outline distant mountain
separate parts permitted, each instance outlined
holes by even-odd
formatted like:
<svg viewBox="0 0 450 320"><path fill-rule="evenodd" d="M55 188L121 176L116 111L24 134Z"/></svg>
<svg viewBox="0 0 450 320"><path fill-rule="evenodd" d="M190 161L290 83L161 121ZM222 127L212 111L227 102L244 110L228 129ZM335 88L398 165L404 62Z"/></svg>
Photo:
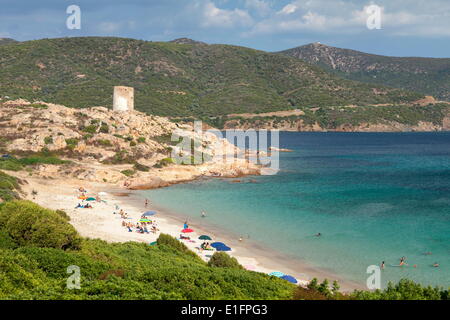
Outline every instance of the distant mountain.
<svg viewBox="0 0 450 320"><path fill-rule="evenodd" d="M240 113L256 113L326 106L386 104L412 102L424 96L412 92L346 80L295 58L232 45L193 45L165 42L152 42L121 38L101 37L47 39L23 42L0 47L0 96L8 96L12 98L37 99L73 107L112 106L112 87L116 85L132 86L136 89L135 104L138 110L162 116L187 117L192 116L204 118Z"/></svg>
<svg viewBox="0 0 450 320"><path fill-rule="evenodd" d="M298 58L312 64L317 65L348 79L389 86L419 92L423 94L435 96L438 99L450 101L450 58L391 57L369 54L352 50L333 47L318 43L314 43L283 51L279 53Z"/></svg>
<svg viewBox="0 0 450 320"><path fill-rule="evenodd" d="M0 45L2 45L14 43L19 42L15 40L10 38L0 38Z"/></svg>
<svg viewBox="0 0 450 320"><path fill-rule="evenodd" d="M180 39L176 39L168 42L179 44L187 44L196 45L198 44L207 45L207 43L190 39L188 38L178 38Z"/></svg>

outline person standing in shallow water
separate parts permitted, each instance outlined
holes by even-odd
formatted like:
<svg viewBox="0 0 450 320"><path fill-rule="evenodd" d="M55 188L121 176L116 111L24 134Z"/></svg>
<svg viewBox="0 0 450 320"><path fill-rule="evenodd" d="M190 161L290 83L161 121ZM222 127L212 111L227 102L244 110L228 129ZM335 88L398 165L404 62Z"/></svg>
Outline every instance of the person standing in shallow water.
<svg viewBox="0 0 450 320"><path fill-rule="evenodd" d="M145 208L147 208L149 203L147 198L146 200L145 198Z"/></svg>

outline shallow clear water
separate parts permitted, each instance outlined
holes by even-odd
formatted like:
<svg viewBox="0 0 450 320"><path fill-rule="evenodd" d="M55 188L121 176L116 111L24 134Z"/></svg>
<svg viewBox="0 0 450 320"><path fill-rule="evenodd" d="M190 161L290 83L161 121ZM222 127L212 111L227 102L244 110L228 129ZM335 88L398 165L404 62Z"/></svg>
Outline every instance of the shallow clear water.
<svg viewBox="0 0 450 320"><path fill-rule="evenodd" d="M239 183L217 179L177 185L170 188L146 191L147 195L158 205L186 216L199 217L201 209L208 212L208 221L238 234L247 235L267 246L307 261L314 266L326 268L349 279L365 283L367 266L374 264L378 265L384 260L387 266L382 275L382 282L407 278L426 284L450 286L450 133L280 133L280 147L296 150L292 153L280 153L281 171L276 176L246 177ZM402 268L394 267L402 256L406 256L409 266ZM440 263L440 268L432 268L434 262ZM323 234L320 238L313 236L319 232Z"/></svg>

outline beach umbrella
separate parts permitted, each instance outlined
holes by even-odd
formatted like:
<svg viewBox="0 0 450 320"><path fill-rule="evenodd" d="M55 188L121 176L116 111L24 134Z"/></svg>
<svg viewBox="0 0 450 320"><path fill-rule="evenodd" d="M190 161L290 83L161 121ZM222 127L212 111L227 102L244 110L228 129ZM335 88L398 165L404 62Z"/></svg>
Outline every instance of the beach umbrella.
<svg viewBox="0 0 450 320"><path fill-rule="evenodd" d="M283 279L295 284L297 283L297 280L293 277L289 275L285 275L280 278Z"/></svg>
<svg viewBox="0 0 450 320"><path fill-rule="evenodd" d="M182 233L190 233L194 232L194 230L187 228L185 229L184 230L183 228Z"/></svg>
<svg viewBox="0 0 450 320"><path fill-rule="evenodd" d="M220 242L215 242L210 245L214 248L216 248L226 246L224 243Z"/></svg>
<svg viewBox="0 0 450 320"><path fill-rule="evenodd" d="M157 214L157 212L155 211L148 211L144 213L143 216L152 216Z"/></svg>
<svg viewBox="0 0 450 320"><path fill-rule="evenodd" d="M212 240L211 237L210 237L207 235L201 235L199 238L199 240Z"/></svg>
<svg viewBox="0 0 450 320"><path fill-rule="evenodd" d="M153 241L155 242L151 242L150 245L152 246L157 245L157 241Z"/></svg>
<svg viewBox="0 0 450 320"><path fill-rule="evenodd" d="M268 274L271 276L273 276L281 278L281 277L285 276L285 274L281 272L275 271L277 272L272 272Z"/></svg>
<svg viewBox="0 0 450 320"><path fill-rule="evenodd" d="M231 251L231 248L225 245L224 246L220 246L215 249L218 251Z"/></svg>
<svg viewBox="0 0 450 320"><path fill-rule="evenodd" d="M147 219L140 219L139 222L153 222L151 220Z"/></svg>
<svg viewBox="0 0 450 320"><path fill-rule="evenodd" d="M78 199L84 200L88 198L85 196L80 196L79 195Z"/></svg>
<svg viewBox="0 0 450 320"><path fill-rule="evenodd" d="M88 198L87 197L86 201L96 201L96 199L92 197Z"/></svg>

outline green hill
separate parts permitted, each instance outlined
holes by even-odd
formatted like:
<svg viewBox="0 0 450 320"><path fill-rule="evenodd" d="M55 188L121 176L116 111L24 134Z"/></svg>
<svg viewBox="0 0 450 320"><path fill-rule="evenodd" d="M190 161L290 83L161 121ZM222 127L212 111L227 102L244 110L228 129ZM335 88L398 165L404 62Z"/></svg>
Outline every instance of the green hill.
<svg viewBox="0 0 450 320"><path fill-rule="evenodd" d="M17 41L13 39L9 38L0 38L0 46L3 45L15 43L17 43Z"/></svg>
<svg viewBox="0 0 450 320"><path fill-rule="evenodd" d="M298 58L312 64L317 65L342 77L353 80L399 88L419 92L423 94L430 95L442 100L450 101L450 58L391 57L369 54L353 50L337 48L318 43L314 43L283 51L282 54Z"/></svg>
<svg viewBox="0 0 450 320"><path fill-rule="evenodd" d="M159 238L157 245L152 246L142 243L127 243L109 244L103 241L82 239L68 221L68 217L64 212L45 209L29 201L14 201L0 204L0 300L11 299L100 299L104 300L111 299L182 299L194 300L205 299L291 299L295 286L284 280L258 273L244 270L240 267L232 265L225 267L211 266L206 263L177 240L166 235ZM79 289L69 289L66 285L71 274L66 271L70 265L79 267L81 279Z"/></svg>
<svg viewBox="0 0 450 320"><path fill-rule="evenodd" d="M295 58L229 45L209 45L187 41L168 43L159 43L119 38L84 37L80 38L48 39L23 42L0 47L0 96L8 96L12 98L39 99L72 107L112 106L112 85L134 86L136 90L136 109L158 115L183 117L190 116L203 117L248 112L257 113L292 109L298 107L311 107L349 105L367 105L385 103L401 103L419 99L422 95L381 86L361 83L342 79L319 68L311 66Z"/></svg>

